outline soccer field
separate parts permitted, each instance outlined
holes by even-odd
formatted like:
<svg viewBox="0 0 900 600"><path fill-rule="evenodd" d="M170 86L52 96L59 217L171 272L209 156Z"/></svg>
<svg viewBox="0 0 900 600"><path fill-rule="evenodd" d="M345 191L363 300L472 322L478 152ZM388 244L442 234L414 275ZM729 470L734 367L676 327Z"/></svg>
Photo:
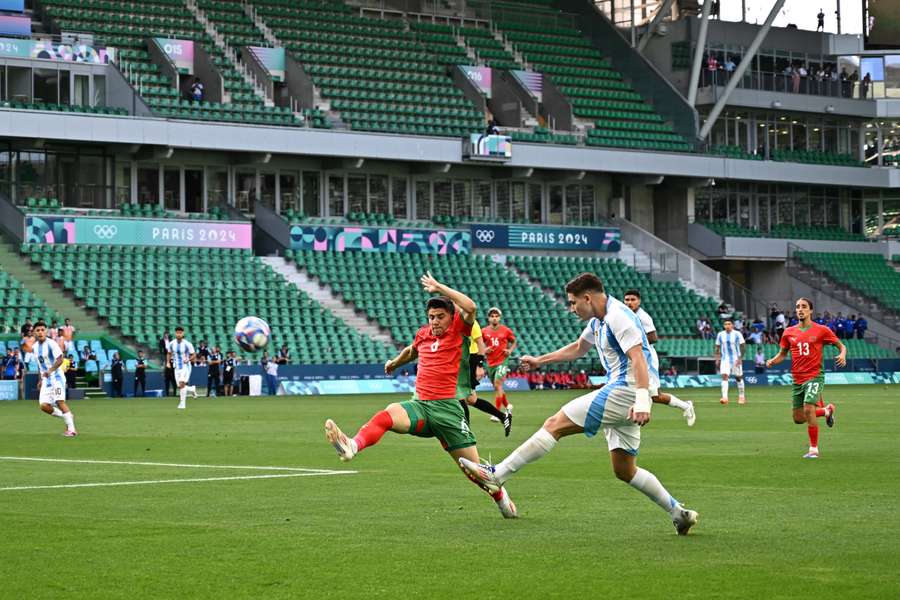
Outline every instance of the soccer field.
<svg viewBox="0 0 900 600"><path fill-rule="evenodd" d="M699 422L687 429L679 411L655 405L653 422L645 429L639 464L653 471L678 499L701 514L693 534L678 538L666 514L642 495L612 477L604 439L565 438L549 456L525 469L507 485L522 518L504 521L490 499L462 476L435 441L390 434L351 463L340 463L323 437L322 422L330 416L350 433L392 398L383 396L189 400L188 411L176 411L174 400L73 401L80 437L64 439L62 421L40 414L35 402L0 402L0 598L273 598L372 597L473 598L477 597L740 598L900 598L900 523L896 501L900 493L897 390L883 386L834 386L825 391L838 406L836 428L821 428L819 461L801 459L807 445L806 428L790 423L789 388L748 389L749 405L720 407L716 390L680 390L680 397L696 401ZM516 418L510 439L485 415L473 410L472 423L482 456L500 460L576 392L511 393ZM21 458L66 459L74 462L36 461Z"/></svg>

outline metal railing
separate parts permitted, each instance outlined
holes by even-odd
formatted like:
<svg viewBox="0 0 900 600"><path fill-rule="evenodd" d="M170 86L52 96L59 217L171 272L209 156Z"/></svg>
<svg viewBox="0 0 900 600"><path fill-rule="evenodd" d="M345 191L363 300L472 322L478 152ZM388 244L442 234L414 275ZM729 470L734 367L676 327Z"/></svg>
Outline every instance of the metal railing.
<svg viewBox="0 0 900 600"><path fill-rule="evenodd" d="M807 76L794 79L792 75L757 71L745 73L738 85L738 89L744 89L829 97L851 99L873 99L873 87L869 85L865 98L862 93L862 85L860 81L840 80L833 80L829 77L820 80L815 77ZM732 73L721 69L714 71L703 69L699 88L714 87L714 98L718 98L721 92L718 88L723 88L730 82Z"/></svg>

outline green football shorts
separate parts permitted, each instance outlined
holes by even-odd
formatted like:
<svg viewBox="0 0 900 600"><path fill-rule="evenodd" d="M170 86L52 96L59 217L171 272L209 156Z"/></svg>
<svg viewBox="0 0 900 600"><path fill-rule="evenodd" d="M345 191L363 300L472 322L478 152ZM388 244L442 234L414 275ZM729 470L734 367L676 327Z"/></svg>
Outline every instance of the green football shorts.
<svg viewBox="0 0 900 600"><path fill-rule="evenodd" d="M509 367L505 362L495 366L488 366L487 369L488 379L492 382L505 378L509 372Z"/></svg>
<svg viewBox="0 0 900 600"><path fill-rule="evenodd" d="M798 409L802 408L804 404L816 404L823 391L824 385L824 375L820 375L802 384L794 384L792 391L792 405L794 409Z"/></svg>
<svg viewBox="0 0 900 600"><path fill-rule="evenodd" d="M429 438L436 437L447 452L476 445L476 438L465 419L464 411L457 399L423 401L419 400L411 400L400 403L406 412L410 420L410 427L409 434L419 437Z"/></svg>

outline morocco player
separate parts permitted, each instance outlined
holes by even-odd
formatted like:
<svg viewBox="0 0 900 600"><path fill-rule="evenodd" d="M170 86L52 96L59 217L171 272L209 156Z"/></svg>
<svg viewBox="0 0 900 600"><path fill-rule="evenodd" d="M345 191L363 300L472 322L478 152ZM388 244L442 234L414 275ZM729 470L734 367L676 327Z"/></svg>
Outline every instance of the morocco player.
<svg viewBox="0 0 900 600"><path fill-rule="evenodd" d="M790 350L792 363L791 370L793 381L792 402L794 424L807 424L810 447L804 458L818 458L818 427L817 418L824 416L828 427L833 427L835 407L832 403L824 407L817 406L824 388L824 380L822 350L825 344L837 346L840 354L834 359L838 367L846 366L846 347L829 328L812 321L813 303L805 298L799 298L795 306L799 324L786 329L781 337L779 353L765 364L769 367L782 363Z"/></svg>
<svg viewBox="0 0 900 600"><path fill-rule="evenodd" d="M659 374L659 359L654 345L658 340L655 325L652 318L641 306L641 296L639 290L633 289L625 292L623 299L624 304L637 315L648 341L652 360L649 366ZM652 398L653 402L670 406L682 410L688 426L693 426L696 420L695 410L692 401L683 401L671 394L660 391Z"/></svg>
<svg viewBox="0 0 900 600"><path fill-rule="evenodd" d="M438 295L429 299L426 305L428 324L419 329L412 343L385 364L385 373L390 374L400 366L418 359L415 393L411 400L392 404L372 417L353 438L346 436L330 418L325 423L326 439L331 443L342 461L349 461L365 449L376 444L387 431L421 437L435 437L456 463L461 457L479 463L475 436L470 429L459 401L470 395L469 382L468 357L470 338L477 307L474 301L464 294L440 283L429 272L420 279L425 292ZM505 518L517 517L516 508L503 486L490 488L474 478L468 477L491 495Z"/></svg>
<svg viewBox="0 0 900 600"><path fill-rule="evenodd" d="M686 535L697 522L698 513L684 508L666 489L652 473L637 466L637 457L643 425L650 421L651 399L659 385L658 379L648 366L650 358L649 344L636 315L622 303L606 294L601 280L595 274L583 273L568 283L566 289L570 309L588 325L577 340L562 348L539 357L523 356L520 363L529 371L549 363L573 361L585 355L594 347L611 381L601 389L593 391L572 400L544 422L543 427L496 466L481 464L464 456L459 461L472 477L477 478L490 488L498 489L519 470L550 452L562 437L583 433L590 439L601 432L606 439L613 471L617 477L645 495L669 515L679 535Z"/></svg>
<svg viewBox="0 0 900 600"><path fill-rule="evenodd" d="M504 391L503 384L509 371L507 360L517 345L515 336L509 328L501 324L502 312L498 307L491 307L488 312L489 326L481 330L486 348L486 354L488 366L487 372L495 390L495 406L499 409L505 408L507 413L511 413L513 407L508 401Z"/></svg>
<svg viewBox="0 0 900 600"><path fill-rule="evenodd" d="M58 343L47 337L47 328L45 322L38 320L33 327L34 340L32 351L37 363L40 375L39 405L41 410L50 415L63 419L66 426L65 436L70 437L78 436L74 424L74 417L66 403L66 382L62 367L65 359Z"/></svg>
<svg viewBox="0 0 900 600"><path fill-rule="evenodd" d="M511 412L504 413L489 402L477 397L477 388L484 372L483 366L486 347L483 340L482 330L476 319L472 324L472 328L470 336L471 341L468 353L468 365L469 380L468 385L471 392L465 399L460 401L468 422L470 417L468 406L472 406L492 416L492 420L503 424L506 438L510 435L512 420Z"/></svg>
<svg viewBox="0 0 900 600"><path fill-rule="evenodd" d="M188 385L191 373L192 363L195 358L195 350L192 344L184 338L184 328L179 326L175 328L175 339L169 341L167 349L168 359L174 367L174 378L179 389L180 402L177 409L186 409L187 392L191 392L194 398L197 398L196 387Z"/></svg>
<svg viewBox="0 0 900 600"><path fill-rule="evenodd" d="M723 323L724 329L718 333L715 344L715 355L722 381L721 386L721 403L726 405L729 401L728 397L729 379L733 375L737 382L739 398L737 403L745 405L745 384L743 378L742 364L745 342L743 335L734 329L733 320L727 319Z"/></svg>

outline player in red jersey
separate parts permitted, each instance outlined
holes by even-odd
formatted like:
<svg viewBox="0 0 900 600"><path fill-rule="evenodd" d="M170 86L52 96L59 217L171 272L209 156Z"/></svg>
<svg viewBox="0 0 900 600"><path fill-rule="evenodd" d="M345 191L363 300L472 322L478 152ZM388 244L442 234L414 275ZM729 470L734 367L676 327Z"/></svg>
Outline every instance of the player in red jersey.
<svg viewBox="0 0 900 600"><path fill-rule="evenodd" d="M796 424L807 424L810 447L804 458L818 458L818 427L817 418L824 416L828 427L833 427L835 407L832 403L822 407L817 405L822 395L824 384L824 377L822 351L825 344L837 346L840 352L835 360L838 367L844 367L846 363L846 347L829 328L812 321L813 302L806 298L799 298L796 303L796 312L799 324L786 329L781 337L779 353L766 363L767 367L781 363L790 351L792 361L791 370L793 381L793 419Z"/></svg>
<svg viewBox="0 0 900 600"><path fill-rule="evenodd" d="M470 394L469 353L470 337L477 307L474 301L464 294L440 283L428 273L420 278L425 292L439 295L429 299L426 305L428 324L419 329L413 342L385 364L385 373L389 375L400 366L418 359L414 396L410 401L392 404L372 417L353 438L346 436L330 418L325 423L326 439L332 444L342 461L349 461L366 448L375 445L387 431L421 437L436 437L459 468L459 458L465 458L479 464L476 441L459 402ZM504 488L493 492L463 469L463 473L492 497L505 518L517 517L516 507Z"/></svg>
<svg viewBox="0 0 900 600"><path fill-rule="evenodd" d="M516 347L517 343L514 333L507 327L501 324L502 312L498 307L491 307L488 312L489 326L482 329L482 336L486 346L487 368L488 375L494 386L495 392L495 405L497 409L505 409L507 413L512 413L512 406L508 401L504 391L503 384L509 371L507 360Z"/></svg>

